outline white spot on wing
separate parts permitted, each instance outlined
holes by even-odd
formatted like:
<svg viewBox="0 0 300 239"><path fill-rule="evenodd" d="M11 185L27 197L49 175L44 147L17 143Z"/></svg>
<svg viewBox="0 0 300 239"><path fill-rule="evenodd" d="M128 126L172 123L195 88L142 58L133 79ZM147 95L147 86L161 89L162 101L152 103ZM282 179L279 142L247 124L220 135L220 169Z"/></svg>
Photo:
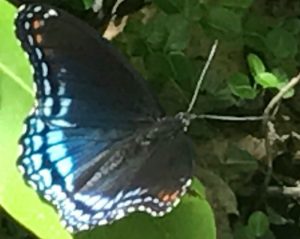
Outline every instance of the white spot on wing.
<svg viewBox="0 0 300 239"><path fill-rule="evenodd" d="M42 9L42 7L41 6L38 6L34 7L33 11L37 13L41 11Z"/></svg>
<svg viewBox="0 0 300 239"><path fill-rule="evenodd" d="M30 24L27 20L24 24L24 28L27 30L31 29L30 28Z"/></svg>
<svg viewBox="0 0 300 239"><path fill-rule="evenodd" d="M95 219L102 219L104 216L105 215L104 212L101 211L97 213L92 217Z"/></svg>
<svg viewBox="0 0 300 239"><path fill-rule="evenodd" d="M33 41L33 37L30 35L28 35L27 38L30 45L33 46L34 42Z"/></svg>
<svg viewBox="0 0 300 239"><path fill-rule="evenodd" d="M54 9L50 9L48 12L49 16L58 16L58 14L56 10Z"/></svg>
<svg viewBox="0 0 300 239"><path fill-rule="evenodd" d="M73 124L65 120L58 119L60 120L51 120L51 124L55 125L56 126L70 128L72 128L76 126L77 125L73 123Z"/></svg>
<svg viewBox="0 0 300 239"><path fill-rule="evenodd" d="M66 188L69 192L73 191L74 188L73 183L74 176L71 174L69 175L65 178Z"/></svg>
<svg viewBox="0 0 300 239"><path fill-rule="evenodd" d="M109 201L109 199L107 198L102 198L91 208L96 211L99 210L103 209L103 208Z"/></svg>
<svg viewBox="0 0 300 239"><path fill-rule="evenodd" d="M51 87L48 79L44 79L43 84L44 82L44 90L46 95L50 95L51 93Z"/></svg>
<svg viewBox="0 0 300 239"><path fill-rule="evenodd" d="M46 77L48 74L48 67L46 63L44 62L42 62L42 71L43 77Z"/></svg>
<svg viewBox="0 0 300 239"><path fill-rule="evenodd" d="M18 12L20 12L24 10L26 5L24 4L23 4L18 8Z"/></svg>
<svg viewBox="0 0 300 239"><path fill-rule="evenodd" d="M27 18L29 19L33 18L33 16L32 12L31 12L27 14Z"/></svg>
<svg viewBox="0 0 300 239"><path fill-rule="evenodd" d="M43 59L42 58L42 53L40 49L39 48L35 48L35 52L39 60Z"/></svg>

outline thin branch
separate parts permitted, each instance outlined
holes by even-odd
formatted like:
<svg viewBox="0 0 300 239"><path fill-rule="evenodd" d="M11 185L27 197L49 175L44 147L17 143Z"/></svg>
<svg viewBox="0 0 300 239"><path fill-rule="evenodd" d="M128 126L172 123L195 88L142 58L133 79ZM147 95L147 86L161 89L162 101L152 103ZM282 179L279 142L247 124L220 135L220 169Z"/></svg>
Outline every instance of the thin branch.
<svg viewBox="0 0 300 239"><path fill-rule="evenodd" d="M201 73L196 87L191 101L187 110L187 113L190 113L192 110L196 102L203 80L206 74L208 69L215 54L218 44L218 40L215 40L210 52L208 59Z"/></svg>
<svg viewBox="0 0 300 239"><path fill-rule="evenodd" d="M291 187L283 186L284 187L276 186L270 186L269 188L268 186L267 192L272 195L283 195L291 197L300 199L300 187L298 186Z"/></svg>
<svg viewBox="0 0 300 239"><path fill-rule="evenodd" d="M298 75L294 77L282 88L280 90L271 100L265 109L263 115L263 127L265 131L265 145L267 156L267 164L268 168L266 173L266 177L264 182L264 186L266 187L268 186L271 179L273 168L273 158L272 141L271 137L274 130L273 123L272 125L271 118L275 117L276 114L278 110L278 105L286 93L293 88L299 83L300 79L300 72Z"/></svg>
<svg viewBox="0 0 300 239"><path fill-rule="evenodd" d="M208 119L224 121L259 121L263 120L263 116L240 116L242 117L236 116L229 116L215 115L203 114L201 115L191 114L191 119Z"/></svg>
<svg viewBox="0 0 300 239"><path fill-rule="evenodd" d="M264 111L264 118L267 119L270 115L274 107L280 102L282 98L287 92L293 88L299 83L300 79L300 72L298 75L294 77L289 81L287 85L286 85L282 88L280 90L272 99L267 106Z"/></svg>

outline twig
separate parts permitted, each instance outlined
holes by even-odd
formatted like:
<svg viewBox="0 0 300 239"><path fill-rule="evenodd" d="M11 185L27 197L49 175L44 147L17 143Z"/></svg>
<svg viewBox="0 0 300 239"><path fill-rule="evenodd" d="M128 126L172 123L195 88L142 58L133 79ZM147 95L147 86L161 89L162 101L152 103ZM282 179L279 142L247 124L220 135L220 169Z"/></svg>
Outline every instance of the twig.
<svg viewBox="0 0 300 239"><path fill-rule="evenodd" d="M203 80L207 72L208 68L209 67L214 56L218 45L218 40L215 40L210 52L208 59L201 73L196 87L191 101L187 110L187 113L190 113L192 110L196 102Z"/></svg>
<svg viewBox="0 0 300 239"><path fill-rule="evenodd" d="M240 116L242 117L236 116L229 116L215 115L203 114L201 115L191 114L191 119L208 119L224 121L259 121L263 120L263 116Z"/></svg>
<svg viewBox="0 0 300 239"><path fill-rule="evenodd" d="M291 79L288 84L281 88L279 92L273 97L265 109L263 115L263 122L262 126L265 131L265 145L267 156L267 164L268 168L266 174L264 185L265 189L268 186L271 179L271 177L273 169L273 156L272 145L270 137L271 132L270 129L274 127L272 127L271 118L273 118L277 112L279 108L276 108L284 95L290 90L298 84L300 80L300 72L299 74Z"/></svg>
<svg viewBox="0 0 300 239"><path fill-rule="evenodd" d="M270 116L270 112L272 112L273 108L280 102L282 98L287 92L293 88L299 83L300 79L300 72L299 74L291 79L287 85L286 85L282 88L280 90L272 99L267 106L264 111L264 117L266 120Z"/></svg>
<svg viewBox="0 0 300 239"><path fill-rule="evenodd" d="M277 186L270 186L269 188L268 186L267 192L270 194L278 195L283 195L295 198L300 198L300 188L299 186L289 187L285 186L281 187Z"/></svg>

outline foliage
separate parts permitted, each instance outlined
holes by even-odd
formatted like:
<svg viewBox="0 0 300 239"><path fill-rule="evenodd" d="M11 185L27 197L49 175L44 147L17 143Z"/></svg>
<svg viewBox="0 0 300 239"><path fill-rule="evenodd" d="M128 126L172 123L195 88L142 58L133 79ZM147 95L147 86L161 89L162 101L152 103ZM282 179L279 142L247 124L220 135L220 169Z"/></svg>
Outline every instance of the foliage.
<svg viewBox="0 0 300 239"><path fill-rule="evenodd" d="M216 38L220 40L218 51L201 89L194 112L199 113L211 113L239 115L261 114L271 97L286 85L290 78L294 76L299 68L299 48L300 22L298 18L300 11L300 5L297 1L219 0L152 0L153 4L130 17L123 32L114 40L114 44L124 52L135 66L148 81L154 92L159 96L161 104L169 115L186 110L212 43ZM294 198L273 197L266 192L265 177L269 177L262 159L267 156L260 124L229 124L202 122L193 122L189 130L199 147L199 159L197 164L207 168L217 175L222 183L206 188L209 199L214 207L217 223L219 238L252 239L262 239L285 238L286 233L291 227L299 229L300 214L293 212L300 209ZM291 161L293 150L291 150L292 140L282 146L274 159L274 171L271 176L271 186L294 185L299 180L300 170ZM130 217L122 222L120 227L112 225L117 229L105 228L102 232L103 237L114 234L123 227L130 231L138 225L146 225L138 218ZM292 114L291 111L300 113L297 103L298 93L293 89L283 97L290 100L283 103L285 114ZM280 127L280 134L288 134L299 125L290 121L288 126ZM161 227L171 229L175 224L175 219L187 220L188 216L182 212L174 216L174 221ZM229 224L227 215L235 214L231 222L230 235L226 238L222 225ZM22 109L15 125L20 125L13 138L14 140L20 132L21 118L25 117L26 109ZM76 6L82 5L86 9L91 8L92 0L77 0ZM229 185L239 204L238 208L233 201L229 191L220 185ZM213 180L200 177L205 185L211 185ZM300 238L300 233L296 232L293 238ZM216 188L221 192L215 193ZM149 232L153 230L149 225ZM11 161L14 156L8 157ZM225 213L220 213L221 208ZM7 208L13 215L12 210Z"/></svg>

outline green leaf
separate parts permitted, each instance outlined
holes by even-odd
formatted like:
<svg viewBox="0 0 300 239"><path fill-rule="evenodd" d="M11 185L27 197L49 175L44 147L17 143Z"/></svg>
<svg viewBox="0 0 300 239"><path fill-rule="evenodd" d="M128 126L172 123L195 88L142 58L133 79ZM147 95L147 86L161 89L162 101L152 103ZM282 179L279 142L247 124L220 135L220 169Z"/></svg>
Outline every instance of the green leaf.
<svg viewBox="0 0 300 239"><path fill-rule="evenodd" d="M172 71L171 66L168 60L167 56L161 53L154 53L147 55L147 57L145 59L145 64L146 68L148 71L149 75L153 76L154 77L163 77L168 79L172 74Z"/></svg>
<svg viewBox="0 0 300 239"><path fill-rule="evenodd" d="M82 0L83 4L85 9L90 9L92 6L95 0Z"/></svg>
<svg viewBox="0 0 300 239"><path fill-rule="evenodd" d="M240 225L239 227L235 228L234 233L234 239L256 239L252 232L251 231L247 226L244 226Z"/></svg>
<svg viewBox="0 0 300 239"><path fill-rule="evenodd" d="M155 18L146 25L145 28L141 29L142 38L144 38L147 44L151 47L156 50L160 50L164 48L166 42L169 34L167 30L165 25L168 18L166 15L162 14L158 14ZM139 31L140 30L136 31L139 32Z"/></svg>
<svg viewBox="0 0 300 239"><path fill-rule="evenodd" d="M169 57L176 82L178 82L181 87L186 90L191 91L192 87L191 83L194 76L194 68L192 64L192 63L183 52L173 52L169 54Z"/></svg>
<svg viewBox="0 0 300 239"><path fill-rule="evenodd" d="M288 75L287 74L283 69L279 68L274 68L273 70L272 68L272 73L277 77L280 82L284 83L288 83L289 79Z"/></svg>
<svg viewBox="0 0 300 239"><path fill-rule="evenodd" d="M229 79L228 84L233 94L243 99L253 99L256 97L257 93L255 89L250 85L250 82L248 76L242 73L235 73L237 74L233 74Z"/></svg>
<svg viewBox="0 0 300 239"><path fill-rule="evenodd" d="M237 35L241 33L242 29L241 20L241 16L235 13L235 12L225 8L219 7L215 7L209 9L207 24L212 28L222 33L223 34L227 34L229 37L229 34Z"/></svg>
<svg viewBox="0 0 300 239"><path fill-rule="evenodd" d="M23 52L17 42L13 30L13 17L16 11L14 7L10 5L5 1L0 1L0 37L1 41L0 48L0 97L1 101L0 108L0 156L1 154L0 167L2 170L0 176L0 203L2 207L19 221L42 238L54 238L69 239L71 237L60 225L57 215L52 208L41 202L35 191L25 185L21 175L18 171L16 165L16 161L18 154L18 147L17 143L22 131L23 125L23 121L30 110L33 106L33 101L32 78L29 64Z"/></svg>
<svg viewBox="0 0 300 239"><path fill-rule="evenodd" d="M289 223L289 220L281 215L275 211L272 207L269 206L266 208L268 217L270 224L279 225L285 225Z"/></svg>
<svg viewBox="0 0 300 239"><path fill-rule="evenodd" d="M127 43L128 50L127 48L128 55L129 54L132 56L144 56L146 55L148 51L146 43L144 40L138 37L134 36L127 38L128 42Z"/></svg>
<svg viewBox="0 0 300 239"><path fill-rule="evenodd" d="M185 18L181 15L175 15L173 16L168 18L167 27L169 34L166 44L166 49L170 51L180 51L185 49L188 45L190 39L189 24Z"/></svg>
<svg viewBox="0 0 300 239"><path fill-rule="evenodd" d="M130 238L131 239L151 239L155 238L160 239L180 239L184 238L189 239L215 239L215 229L211 221L211 217L210 215L212 212L210 208L203 205L204 207L201 206L196 202L200 200L203 201L203 187L198 180L194 180L193 184L191 189L196 196L186 196L178 208L174 208L173 212L161 218L154 218L144 213L136 213L122 220L118 221L110 226L99 228L91 232L86 232L76 236L76 239L101 238L110 239ZM208 219L209 223L206 223Z"/></svg>
<svg viewBox="0 0 300 239"><path fill-rule="evenodd" d="M276 76L279 81L278 85L275 87L279 90L287 84L288 84L289 80L288 75L280 68L274 68L276 69L272 69L272 73ZM287 92L287 93L283 95L284 100L285 99L293 97L295 93L295 89L293 88Z"/></svg>
<svg viewBox="0 0 300 239"><path fill-rule="evenodd" d="M295 90L296 89L292 88L286 92L283 96L283 97L281 98L286 99L293 97L295 94ZM286 83L282 82L280 82L277 86L276 88L279 90L280 90L285 86L287 85L287 81Z"/></svg>
<svg viewBox="0 0 300 239"><path fill-rule="evenodd" d="M281 86L281 81L273 74L268 72L263 72L258 74L254 77L255 81L264 88L277 88L280 84Z"/></svg>
<svg viewBox="0 0 300 239"><path fill-rule="evenodd" d="M300 19L296 18L288 18L284 23L283 28L288 31L292 33L294 35L296 35L300 33Z"/></svg>
<svg viewBox="0 0 300 239"><path fill-rule="evenodd" d="M252 4L254 0L222 0L221 3L223 6L235 8L249 8Z"/></svg>
<svg viewBox="0 0 300 239"><path fill-rule="evenodd" d="M33 105L32 77L30 71L30 66L23 52L17 42L13 32L13 16L16 10L5 1L0 1L0 37L1 41L0 48L0 143L0 156L1 154L0 167L2 170L0 176L0 205L17 220L35 234L39 238L50 238L69 239L74 238L63 229L59 221L59 217L53 207L43 201L33 189L26 185L16 167L16 161L18 154L18 148L17 143L22 131L23 122ZM208 203L205 199L203 188L199 188L196 182L194 182L191 190L197 191L197 194L187 195L183 198L179 206L163 218L154 218L144 213L136 213L111 225L98 228L92 231L81 233L73 237L83 239L92 238L101 238L110 239L129 238L134 239L140 238L151 239L155 238L162 239L167 239L171 238L178 239L184 238L191 239L215 239L215 230L213 214L211 209Z"/></svg>
<svg viewBox="0 0 300 239"><path fill-rule="evenodd" d="M266 45L269 49L275 56L275 57L282 58L293 57L297 54L298 48L297 40L296 39L293 34L281 28L275 28L267 34L267 36L265 40L266 41Z"/></svg>
<svg viewBox="0 0 300 239"><path fill-rule="evenodd" d="M247 170L249 171L253 169L256 169L258 165L257 161L248 151L244 150L233 144L229 144L229 145L226 152L226 161L225 159L226 164L228 164L232 167L236 167L237 169L242 168L242 170Z"/></svg>
<svg viewBox="0 0 300 239"><path fill-rule="evenodd" d="M191 21L195 21L194 22L198 21L202 18L204 14L204 10L203 5L199 0L187 0L186 3L184 14L185 17Z"/></svg>
<svg viewBox="0 0 300 239"><path fill-rule="evenodd" d="M180 9L178 5L175 4L179 1L169 0L153 0L153 4L154 3L163 11L168 14L172 14L179 13L180 11Z"/></svg>
<svg viewBox="0 0 300 239"><path fill-rule="evenodd" d="M263 236L269 229L269 222L268 218L264 213L260 211L255 211L257 212L252 213L248 220L248 228L250 228L254 236L259 237Z"/></svg>
<svg viewBox="0 0 300 239"><path fill-rule="evenodd" d="M257 74L264 73L266 69L265 68L264 64L260 58L256 55L251 53L247 57L247 61L251 72L253 76L256 76Z"/></svg>
<svg viewBox="0 0 300 239"><path fill-rule="evenodd" d="M248 17L244 19L243 28L243 37L246 45L247 45L251 48L261 52L265 52L266 51L265 46L265 36L268 32L269 31L269 27L266 20L265 21L265 17L254 13L246 16Z"/></svg>

